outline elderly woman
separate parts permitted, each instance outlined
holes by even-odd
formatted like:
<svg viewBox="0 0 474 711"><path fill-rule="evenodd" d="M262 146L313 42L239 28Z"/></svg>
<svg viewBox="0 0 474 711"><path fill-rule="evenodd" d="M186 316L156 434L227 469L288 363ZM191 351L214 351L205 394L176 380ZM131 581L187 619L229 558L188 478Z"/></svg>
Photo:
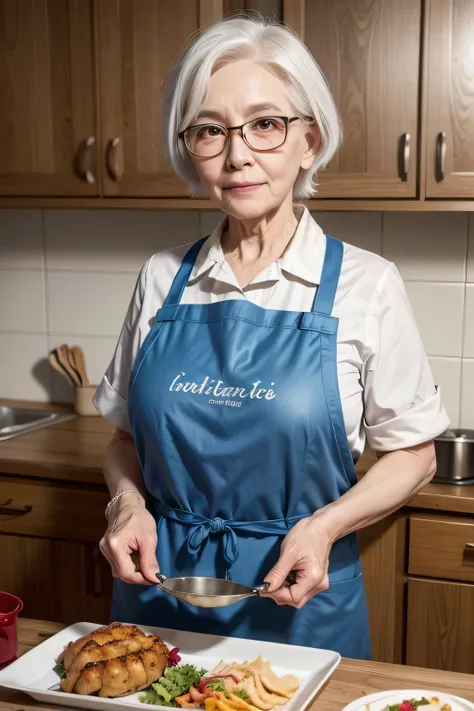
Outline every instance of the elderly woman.
<svg viewBox="0 0 474 711"><path fill-rule="evenodd" d="M315 60L294 33L282 25L240 16L210 26L186 49L169 77L163 108L165 144L171 164L194 191L202 189L226 216L208 239L153 255L142 269L114 357L95 397L96 408L117 428L106 454L105 475L110 492L107 531L100 546L116 577L112 616L123 621L332 649L348 657L370 658L370 644L365 596L355 532L398 509L429 481L435 470L433 438L449 427L398 271L380 257L326 236L305 208L295 205L295 199L315 195L314 175L332 158L340 139L337 110ZM248 585L269 582L268 593L229 607L203 610L175 600L154 586L159 566L164 575L228 577ZM358 484L354 467L366 441L382 456ZM293 585L284 585L290 570L297 576Z"/></svg>

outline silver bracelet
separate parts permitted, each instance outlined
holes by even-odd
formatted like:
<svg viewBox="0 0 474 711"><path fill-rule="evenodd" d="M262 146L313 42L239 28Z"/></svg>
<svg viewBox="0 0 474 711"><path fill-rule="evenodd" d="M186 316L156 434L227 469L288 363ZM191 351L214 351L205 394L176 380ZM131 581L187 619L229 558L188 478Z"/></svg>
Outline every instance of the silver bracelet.
<svg viewBox="0 0 474 711"><path fill-rule="evenodd" d="M119 490L117 494L113 497L107 505L105 511L105 517L108 521L108 515L111 508L119 499L123 495L127 493L131 493L135 494L141 503L145 506L145 500L139 492L132 488L124 488Z"/></svg>

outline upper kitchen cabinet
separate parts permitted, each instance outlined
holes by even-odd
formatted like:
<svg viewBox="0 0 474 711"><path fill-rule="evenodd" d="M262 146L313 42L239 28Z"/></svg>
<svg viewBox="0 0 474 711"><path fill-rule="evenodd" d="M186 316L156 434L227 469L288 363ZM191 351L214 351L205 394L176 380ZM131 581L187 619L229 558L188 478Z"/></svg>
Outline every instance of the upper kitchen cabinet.
<svg viewBox="0 0 474 711"><path fill-rule="evenodd" d="M426 162L426 196L430 198L474 198L474 0L426 0L427 29L426 34L426 128L425 132Z"/></svg>
<svg viewBox="0 0 474 711"><path fill-rule="evenodd" d="M342 146L325 171L319 174L318 196L332 198L408 198L417 196L417 159L418 106L421 17L421 0L284 0L284 18L302 37L321 68L328 82L342 119L344 133Z"/></svg>
<svg viewBox="0 0 474 711"><path fill-rule="evenodd" d="M103 187L106 196L147 197L176 197L188 195L189 191L186 185L175 176L165 159L161 146L161 103L162 85L180 50L191 34L222 16L222 3L215 0L173 0L172 4L159 0L101 0L97 2L98 16L98 62L100 82L100 108L102 135L102 154L105 160Z"/></svg>
<svg viewBox="0 0 474 711"><path fill-rule="evenodd" d="M99 193L99 182L96 172L96 138L97 134L94 75L93 11L92 0L0 0L0 189L0 195L19 196L49 195L60 196L93 196Z"/></svg>
<svg viewBox="0 0 474 711"><path fill-rule="evenodd" d="M246 12L255 11L266 17L273 17L279 21L283 20L284 10L284 0L223 0L223 11L224 15L234 12L244 11Z"/></svg>

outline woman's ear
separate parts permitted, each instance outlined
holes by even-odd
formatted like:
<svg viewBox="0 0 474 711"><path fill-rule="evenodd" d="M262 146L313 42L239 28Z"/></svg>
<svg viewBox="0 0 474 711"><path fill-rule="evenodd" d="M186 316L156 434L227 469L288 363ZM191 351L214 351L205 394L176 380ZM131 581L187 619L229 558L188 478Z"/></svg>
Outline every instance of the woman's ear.
<svg viewBox="0 0 474 711"><path fill-rule="evenodd" d="M306 143L306 147L301 164L301 169L306 170L311 166L319 152L321 147L321 136L319 128L315 120L313 122L306 125L306 130L304 139Z"/></svg>

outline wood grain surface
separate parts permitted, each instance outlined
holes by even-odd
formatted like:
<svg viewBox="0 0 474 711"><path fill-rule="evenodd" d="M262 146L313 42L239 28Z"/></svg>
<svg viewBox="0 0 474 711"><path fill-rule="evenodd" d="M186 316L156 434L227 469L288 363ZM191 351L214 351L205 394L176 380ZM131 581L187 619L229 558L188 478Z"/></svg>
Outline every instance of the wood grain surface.
<svg viewBox="0 0 474 711"><path fill-rule="evenodd" d="M474 702L474 678L469 675L381 663L343 659L335 672L310 707L313 711L340 711L347 704L365 695L386 690L413 688L450 692ZM40 621L24 619L19 624L19 652L23 653L30 649L62 629L62 625ZM52 711L56 708L37 703L21 693L0 689L0 711L31 711L43 709Z"/></svg>

